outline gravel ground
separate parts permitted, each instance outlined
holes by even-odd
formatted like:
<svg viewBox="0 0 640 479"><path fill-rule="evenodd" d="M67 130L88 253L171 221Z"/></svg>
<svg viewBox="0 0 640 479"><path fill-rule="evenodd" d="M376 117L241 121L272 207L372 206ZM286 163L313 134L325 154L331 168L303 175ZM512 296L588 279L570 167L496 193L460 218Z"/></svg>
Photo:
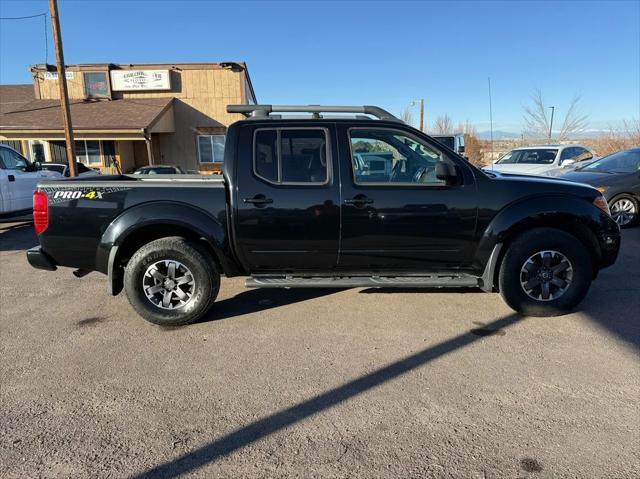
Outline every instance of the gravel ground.
<svg viewBox="0 0 640 479"><path fill-rule="evenodd" d="M172 330L149 324L135 314L124 296L110 297L105 277L96 273L77 280L67 268L51 273L29 268L23 250L37 243L30 226L3 224L0 228L0 475L5 478L40 477L371 477L542 478L548 477L639 478L640 470L640 228L625 231L621 257L615 266L603 271L577 313L558 318L524 318L513 314L495 293L364 290L244 290L242 279L224 280L217 306L202 323Z"/></svg>

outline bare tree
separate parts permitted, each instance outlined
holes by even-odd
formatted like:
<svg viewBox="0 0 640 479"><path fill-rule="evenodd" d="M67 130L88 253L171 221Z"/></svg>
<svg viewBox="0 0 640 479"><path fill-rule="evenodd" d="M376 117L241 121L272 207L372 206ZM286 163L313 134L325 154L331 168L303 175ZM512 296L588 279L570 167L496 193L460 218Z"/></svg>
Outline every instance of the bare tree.
<svg viewBox="0 0 640 479"><path fill-rule="evenodd" d="M559 137L559 141L567 140L579 133L585 131L589 123L589 115L582 112L579 105L581 97L579 95L575 95L571 101L560 130Z"/></svg>
<svg viewBox="0 0 640 479"><path fill-rule="evenodd" d="M413 115L410 108L409 107L405 107L402 111L400 115L400 119L404 122L409 125L412 125L413 121Z"/></svg>
<svg viewBox="0 0 640 479"><path fill-rule="evenodd" d="M531 104L523 106L525 127L527 134L535 138L543 138L548 136L550 131L550 119L548 115L549 107L546 106L541 90L536 90L531 96ZM583 113L580 108L580 103L581 97L576 94L572 99L562 122L558 137L560 141L567 140L586 129L588 125L589 115Z"/></svg>
<svg viewBox="0 0 640 479"><path fill-rule="evenodd" d="M439 134L449 134L453 133L454 128L453 121L449 115L445 114L440 116L435 120L434 127L434 133Z"/></svg>
<svg viewBox="0 0 640 479"><path fill-rule="evenodd" d="M530 136L539 138L548 136L550 124L547 114L547 107L545 106L541 91L537 89L531 96L532 105L526 105L523 107L524 113L525 128Z"/></svg>

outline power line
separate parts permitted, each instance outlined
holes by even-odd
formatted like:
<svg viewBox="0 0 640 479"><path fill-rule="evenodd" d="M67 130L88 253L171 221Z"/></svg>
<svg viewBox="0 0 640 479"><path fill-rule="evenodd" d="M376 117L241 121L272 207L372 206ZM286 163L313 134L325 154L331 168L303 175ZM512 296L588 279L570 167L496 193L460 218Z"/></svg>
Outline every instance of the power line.
<svg viewBox="0 0 640 479"><path fill-rule="evenodd" d="M12 17L0 17L0 20L20 20L31 19L41 17L43 17L44 34L45 46L45 64L49 63L48 62L48 45L47 22L47 13L43 11L43 13L26 16Z"/></svg>
<svg viewBox="0 0 640 479"><path fill-rule="evenodd" d="M0 17L0 20L20 20L25 19L36 18L41 16L45 16L48 14L45 12L43 13L28 16L14 17Z"/></svg>

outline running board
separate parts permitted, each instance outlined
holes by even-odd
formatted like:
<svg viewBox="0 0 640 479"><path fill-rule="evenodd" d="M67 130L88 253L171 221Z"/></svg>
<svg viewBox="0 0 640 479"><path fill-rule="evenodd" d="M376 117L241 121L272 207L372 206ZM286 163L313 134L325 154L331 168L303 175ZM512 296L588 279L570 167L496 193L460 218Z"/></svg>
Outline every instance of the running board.
<svg viewBox="0 0 640 479"><path fill-rule="evenodd" d="M393 288L397 287L416 288L471 288L480 287L482 283L479 277L463 274L436 274L427 276L402 276L388 277L382 276L322 277L270 276L253 276L248 278L245 284L246 288L355 288L359 287L378 288L388 287Z"/></svg>

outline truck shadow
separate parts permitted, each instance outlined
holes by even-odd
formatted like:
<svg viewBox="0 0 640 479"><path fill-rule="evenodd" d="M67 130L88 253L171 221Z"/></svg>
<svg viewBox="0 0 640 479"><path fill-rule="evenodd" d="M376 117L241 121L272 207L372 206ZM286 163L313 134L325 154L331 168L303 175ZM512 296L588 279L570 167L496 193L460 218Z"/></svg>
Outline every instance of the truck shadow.
<svg viewBox="0 0 640 479"><path fill-rule="evenodd" d="M578 309L584 313L593 321L601 327L624 341L636 349L640 348L640 288L640 227L623 230L621 250L617 261L612 267L602 270L593 284L589 293Z"/></svg>
<svg viewBox="0 0 640 479"><path fill-rule="evenodd" d="M220 301L216 301L211 311L195 324L226 319L267 310L334 294L345 290L336 288L308 288L303 289L252 289L244 291L230 298L224 299Z"/></svg>
<svg viewBox="0 0 640 479"><path fill-rule="evenodd" d="M28 249L38 244L38 240L33 228L33 224L30 222L20 222L0 223L0 251L19 251Z"/></svg>
<svg viewBox="0 0 640 479"><path fill-rule="evenodd" d="M477 328L471 331L465 332L381 367L371 372L277 412L245 425L190 452L134 476L134 478L174 478L186 475L253 443L362 394L408 373L430 362L480 341L494 341L495 336L491 334L479 334ZM483 331L503 331L525 318L516 314L512 314L484 325Z"/></svg>

